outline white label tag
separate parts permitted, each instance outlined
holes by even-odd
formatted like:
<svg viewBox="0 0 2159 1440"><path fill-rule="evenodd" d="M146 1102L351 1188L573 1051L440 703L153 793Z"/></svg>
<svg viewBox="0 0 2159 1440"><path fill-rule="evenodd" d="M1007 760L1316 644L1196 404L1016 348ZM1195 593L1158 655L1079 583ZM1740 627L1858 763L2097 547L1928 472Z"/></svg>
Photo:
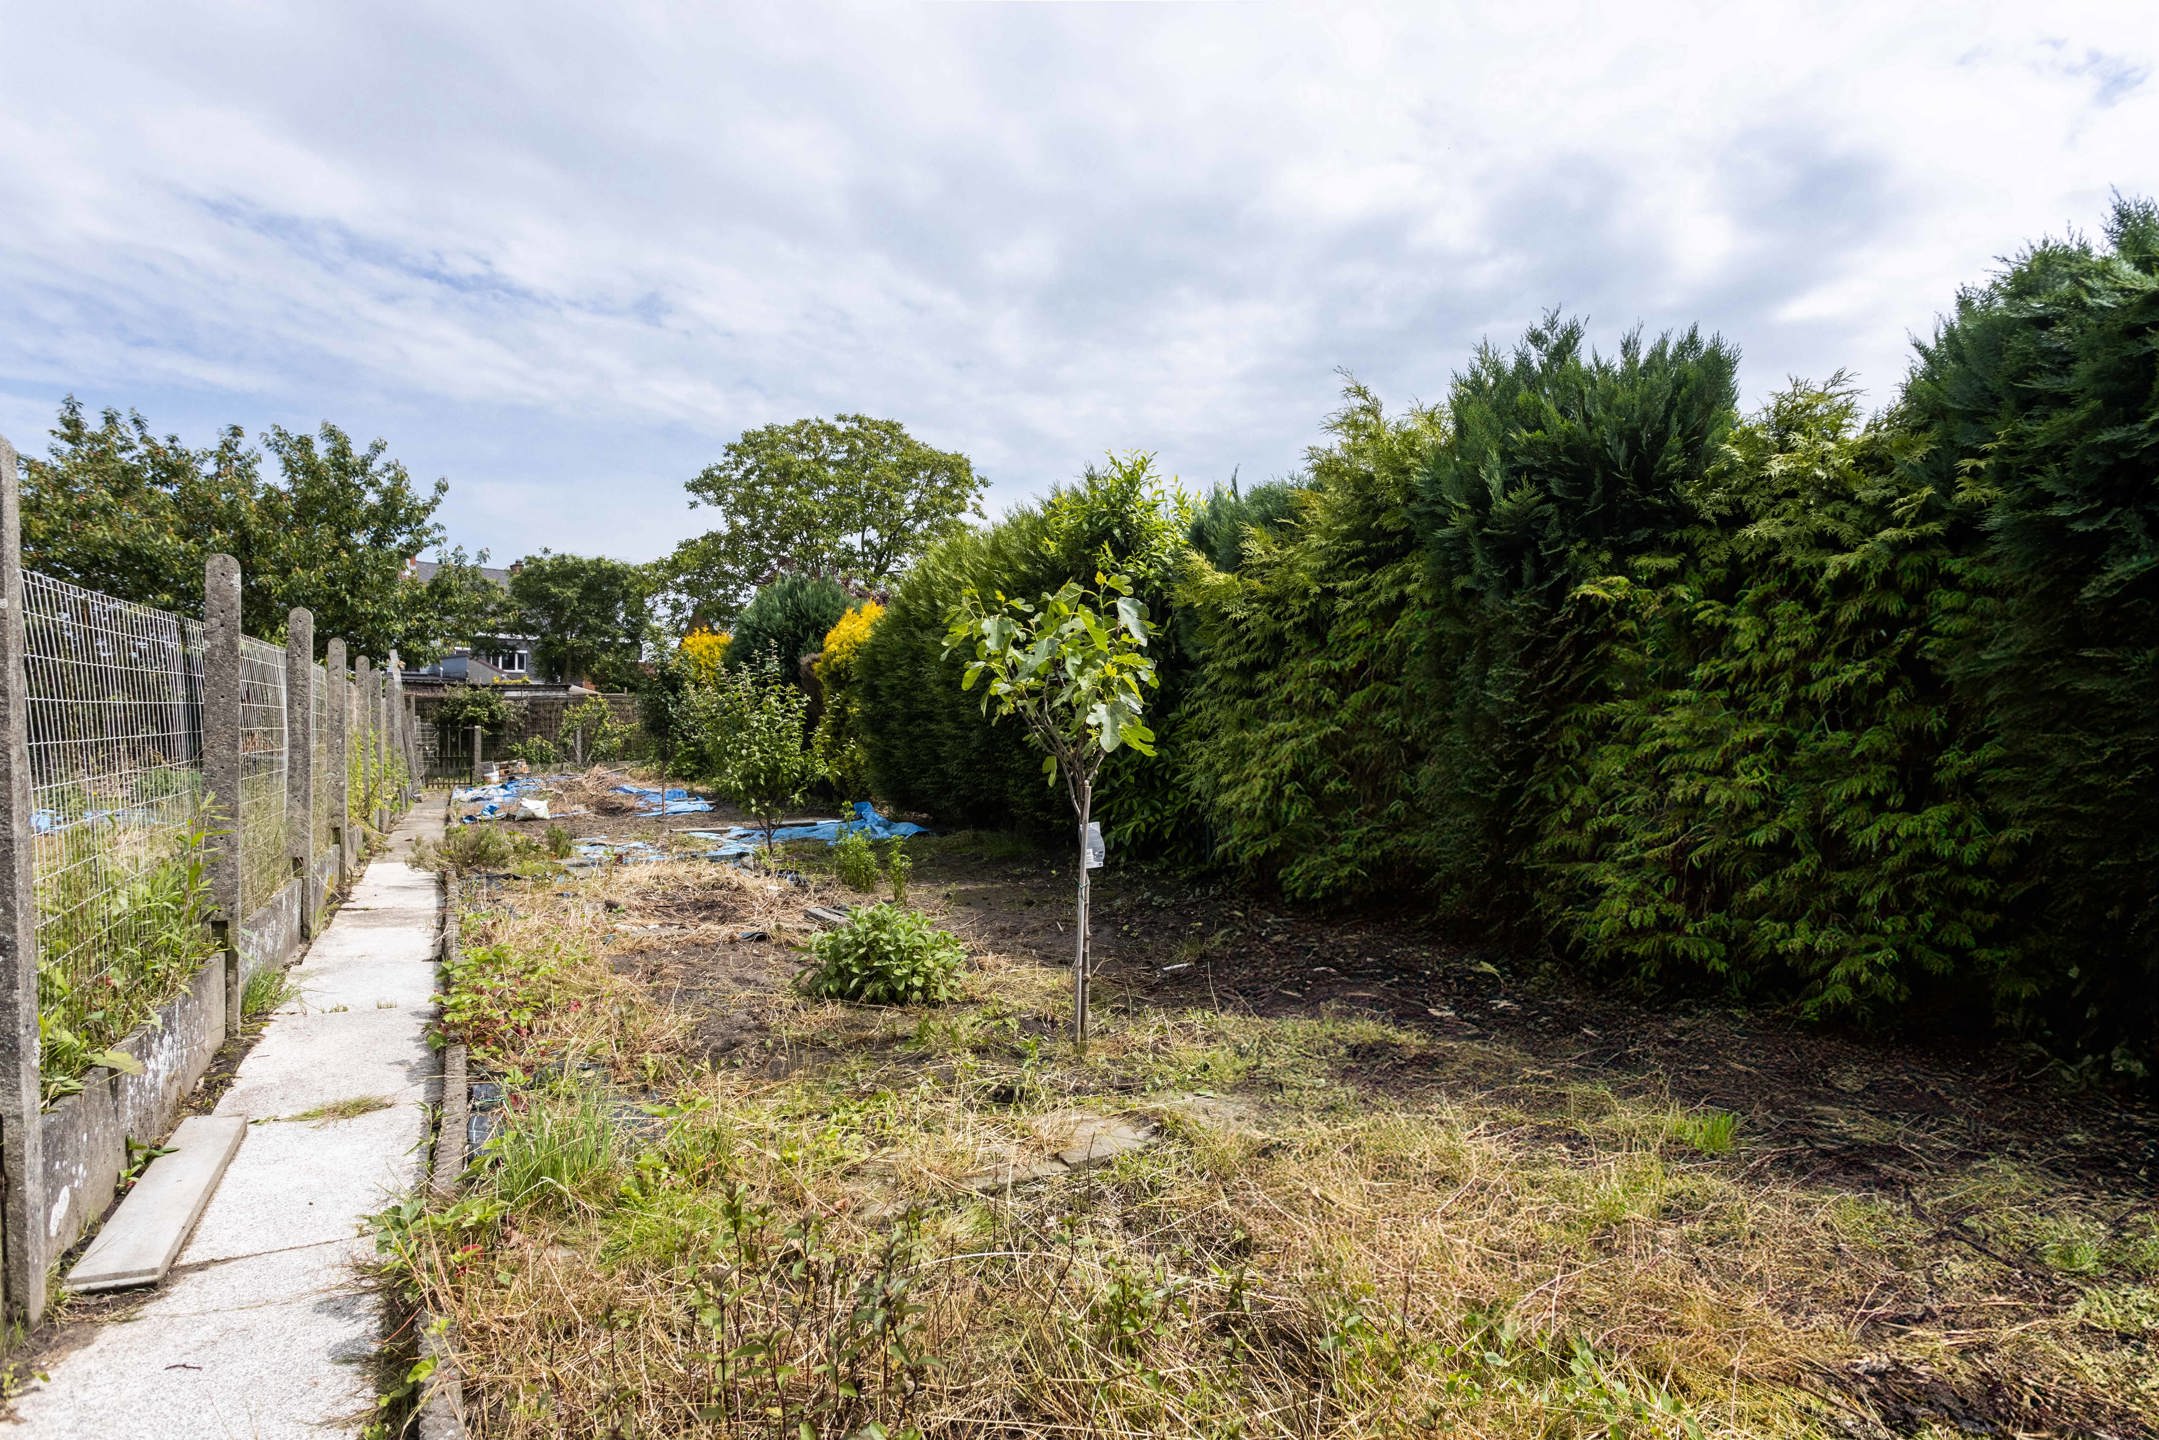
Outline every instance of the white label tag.
<svg viewBox="0 0 2159 1440"><path fill-rule="evenodd" d="M1086 869L1102 868L1106 853L1106 844L1099 822L1089 822L1086 834Z"/></svg>

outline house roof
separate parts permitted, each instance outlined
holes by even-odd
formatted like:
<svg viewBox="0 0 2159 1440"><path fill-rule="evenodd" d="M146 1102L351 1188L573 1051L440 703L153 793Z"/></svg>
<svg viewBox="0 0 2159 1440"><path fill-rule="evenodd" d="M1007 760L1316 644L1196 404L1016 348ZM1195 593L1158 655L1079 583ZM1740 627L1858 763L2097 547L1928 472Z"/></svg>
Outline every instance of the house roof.
<svg viewBox="0 0 2159 1440"><path fill-rule="evenodd" d="M423 584L432 579L442 567L440 561L415 559L411 565L412 577ZM502 588L507 589L512 572L510 568L483 565L475 567L484 578Z"/></svg>

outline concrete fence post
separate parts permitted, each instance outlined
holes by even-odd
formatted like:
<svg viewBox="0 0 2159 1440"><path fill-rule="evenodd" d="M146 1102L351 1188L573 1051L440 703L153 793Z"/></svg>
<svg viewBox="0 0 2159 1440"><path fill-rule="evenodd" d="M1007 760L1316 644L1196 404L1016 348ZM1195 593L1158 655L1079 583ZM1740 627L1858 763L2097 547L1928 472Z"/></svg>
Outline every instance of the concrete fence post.
<svg viewBox="0 0 2159 1440"><path fill-rule="evenodd" d="M241 876L243 822L241 727L241 569L231 555L214 554L206 560L202 723L204 784L209 806L208 864L214 919L225 967L226 1034L239 1034L242 994L239 946L243 922Z"/></svg>
<svg viewBox="0 0 2159 1440"><path fill-rule="evenodd" d="M380 834L389 832L387 784L388 772L387 672L378 668L374 675L369 690L369 703L374 744L372 749L373 771L370 788L375 828Z"/></svg>
<svg viewBox="0 0 2159 1440"><path fill-rule="evenodd" d="M350 830L348 779L349 714L347 644L341 637L327 641L325 658L328 740L324 760L330 771L326 779L329 790L329 823L332 841L337 853L336 884L342 894L350 884L349 838Z"/></svg>
<svg viewBox="0 0 2159 1440"><path fill-rule="evenodd" d="M477 786L482 783L483 728L476 724L472 727L471 785Z"/></svg>
<svg viewBox="0 0 2159 1440"><path fill-rule="evenodd" d="M28 740L28 696L19 521L20 487L16 451L0 437L0 591L0 742L0 930L0 963L6 970L0 989L7 1012L0 1024L0 1168L4 1168L4 1222L0 1222L0 1255L4 1255L4 1293L6 1314L33 1325L43 1316L48 1255L45 1178L42 1140L32 805L33 793Z"/></svg>
<svg viewBox="0 0 2159 1440"><path fill-rule="evenodd" d="M375 787L375 713L373 704L374 672L371 657L362 656L354 661L354 742L358 759L363 811L354 816L356 828L375 825L376 820L372 803ZM357 864L362 836L355 835L355 860Z"/></svg>
<svg viewBox="0 0 2159 1440"><path fill-rule="evenodd" d="M390 746L388 753L397 762L393 768L404 768L408 773L391 800L394 816L402 816L410 792L410 761L407 753L402 680L402 663L398 652L394 647L390 653L387 675Z"/></svg>
<svg viewBox="0 0 2159 1440"><path fill-rule="evenodd" d="M293 875L301 882L299 912L302 938L312 938L316 931L318 901L312 878L316 799L314 711L312 701L313 645L313 614L305 608L293 608L288 615L285 675L286 707L287 846Z"/></svg>

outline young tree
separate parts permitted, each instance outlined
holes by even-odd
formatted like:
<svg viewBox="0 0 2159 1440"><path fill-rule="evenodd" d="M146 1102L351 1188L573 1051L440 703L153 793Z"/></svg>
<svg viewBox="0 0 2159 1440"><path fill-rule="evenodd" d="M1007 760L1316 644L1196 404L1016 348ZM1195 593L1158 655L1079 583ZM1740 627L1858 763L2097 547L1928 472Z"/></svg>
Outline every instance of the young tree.
<svg viewBox="0 0 2159 1440"><path fill-rule="evenodd" d="M963 690L986 680L983 708L1021 717L1044 754L1043 770L1051 786L1062 779L1076 816L1078 837L1077 934L1074 970L1074 1035L1084 1045L1089 1035L1088 996L1090 975L1088 835L1095 779L1106 757L1121 748L1152 756L1154 733L1143 721L1144 688L1156 685L1155 664L1144 652L1149 639L1145 606L1132 595L1128 578L1097 573L1094 591L1070 581L1037 603L997 596L993 605L970 587L951 616L947 651L971 646L974 659L965 669Z"/></svg>
<svg viewBox="0 0 2159 1440"><path fill-rule="evenodd" d="M690 769L751 815L764 834L767 854L772 850L774 830L789 809L799 804L819 775L808 732L808 695L770 663L752 669L727 667L707 682L686 685L675 707L673 730L684 748Z"/></svg>
<svg viewBox="0 0 2159 1440"><path fill-rule="evenodd" d="M569 680L587 679L604 688L625 688L637 682L650 613L653 584L649 567L607 558L543 552L525 559L509 579L511 609L520 631L535 637L535 654L541 666Z"/></svg>
<svg viewBox="0 0 2159 1440"><path fill-rule="evenodd" d="M981 483L965 455L937 450L911 437L898 422L860 415L812 418L750 430L728 446L723 458L687 482L693 505L708 505L720 513L720 527L681 545L668 565L688 621L709 624L731 619L757 588L784 573L833 576L873 585L889 580L936 540L958 528L977 507Z"/></svg>

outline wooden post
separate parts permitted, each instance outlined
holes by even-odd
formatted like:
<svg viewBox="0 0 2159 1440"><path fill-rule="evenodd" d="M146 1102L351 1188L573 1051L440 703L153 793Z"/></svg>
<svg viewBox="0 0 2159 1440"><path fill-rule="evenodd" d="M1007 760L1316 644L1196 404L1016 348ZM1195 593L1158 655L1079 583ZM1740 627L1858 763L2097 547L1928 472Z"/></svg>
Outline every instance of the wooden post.
<svg viewBox="0 0 2159 1440"><path fill-rule="evenodd" d="M236 558L214 553L206 561L202 725L205 789L208 799L211 836L207 852L215 927L224 956L227 1036L240 1034L242 991L239 947L243 923L241 887L243 799L241 791L241 570Z"/></svg>
<svg viewBox="0 0 2159 1440"><path fill-rule="evenodd" d="M0 1026L0 1165L4 1165L4 1221L0 1221L0 1257L4 1257L5 1310L8 1316L34 1325L44 1314L49 1247L41 1119L40 1045L32 809L34 801L28 738L27 647L19 529L20 483L15 450L0 437L0 591L0 809L0 962L7 978L0 988L7 1014Z"/></svg>

